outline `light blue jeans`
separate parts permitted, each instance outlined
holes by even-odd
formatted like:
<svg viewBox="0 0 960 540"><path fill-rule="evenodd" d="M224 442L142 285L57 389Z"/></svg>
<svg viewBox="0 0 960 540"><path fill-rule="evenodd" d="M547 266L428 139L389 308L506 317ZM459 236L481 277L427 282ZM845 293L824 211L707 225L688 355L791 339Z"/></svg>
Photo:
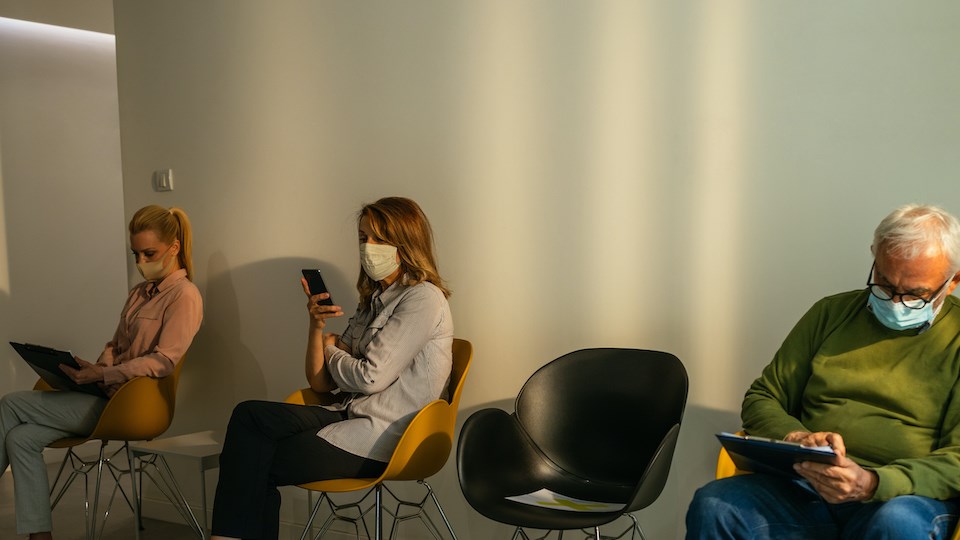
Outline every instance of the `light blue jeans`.
<svg viewBox="0 0 960 540"><path fill-rule="evenodd" d="M769 539L918 540L948 540L960 511L960 500L942 501L919 496L902 496L883 502L828 504L806 482L764 474L751 474L712 481L697 491L686 516L687 539Z"/></svg>
<svg viewBox="0 0 960 540"><path fill-rule="evenodd" d="M0 401L0 476L10 464L14 479L15 503L17 530L19 534L51 531L52 525L48 474L42 452L47 444L64 437L90 434L94 428L108 400L87 394L76 392L55 392L26 391L7 394Z"/></svg>

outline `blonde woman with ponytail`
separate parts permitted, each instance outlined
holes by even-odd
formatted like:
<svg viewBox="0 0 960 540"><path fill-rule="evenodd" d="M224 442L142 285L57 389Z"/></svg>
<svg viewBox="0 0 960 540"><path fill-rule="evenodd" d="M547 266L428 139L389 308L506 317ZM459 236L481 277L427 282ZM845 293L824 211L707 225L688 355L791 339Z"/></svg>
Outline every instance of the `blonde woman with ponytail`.
<svg viewBox="0 0 960 540"><path fill-rule="evenodd" d="M112 341L108 342L96 363L90 363L76 356L80 369L60 366L77 383L99 383L109 397L126 381L139 376L163 377L171 373L190 345L202 320L202 301L198 290L192 281L192 233L189 220L183 210L152 205L137 210L129 224L131 250L144 281L131 288ZM42 454L46 445L60 438L91 433L108 400L91 394L65 391L50 392L24 391L9 394L0 399L0 476L10 464L14 475L17 529L19 534L28 534L31 540L52 539L51 514L47 473Z"/></svg>

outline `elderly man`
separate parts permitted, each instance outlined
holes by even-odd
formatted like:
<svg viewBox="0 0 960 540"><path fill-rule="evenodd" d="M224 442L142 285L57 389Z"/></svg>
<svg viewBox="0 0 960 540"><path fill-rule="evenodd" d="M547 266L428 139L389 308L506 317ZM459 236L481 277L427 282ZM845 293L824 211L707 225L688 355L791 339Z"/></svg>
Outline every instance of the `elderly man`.
<svg viewBox="0 0 960 540"><path fill-rule="evenodd" d="M817 302L794 327L771 362L747 392L742 407L743 427L749 434L797 442L811 446L830 445L841 457L838 466L807 462L795 465L797 479L762 474L742 475L711 482L697 492L687 514L687 538L719 539L732 538L782 538L948 539L960 511L960 373L960 301L950 295L960 281L960 222L938 207L907 205L892 212L877 226L871 250L875 258L864 289L832 295Z"/></svg>

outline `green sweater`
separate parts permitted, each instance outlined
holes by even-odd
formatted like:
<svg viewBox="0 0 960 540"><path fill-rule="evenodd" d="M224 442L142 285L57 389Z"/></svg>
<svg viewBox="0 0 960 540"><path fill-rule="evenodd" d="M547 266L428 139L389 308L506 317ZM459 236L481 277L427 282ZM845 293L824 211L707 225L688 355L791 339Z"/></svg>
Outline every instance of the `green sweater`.
<svg viewBox="0 0 960 540"><path fill-rule="evenodd" d="M886 500L901 495L914 494L942 500L960 496L960 300L949 295L932 326L924 332L890 330L883 326L867 308L866 289L833 295L817 302L793 328L769 365L747 391L742 408L743 427L750 434L780 439L793 430L838 432L843 438L849 458L878 474L879 484L873 500Z"/></svg>

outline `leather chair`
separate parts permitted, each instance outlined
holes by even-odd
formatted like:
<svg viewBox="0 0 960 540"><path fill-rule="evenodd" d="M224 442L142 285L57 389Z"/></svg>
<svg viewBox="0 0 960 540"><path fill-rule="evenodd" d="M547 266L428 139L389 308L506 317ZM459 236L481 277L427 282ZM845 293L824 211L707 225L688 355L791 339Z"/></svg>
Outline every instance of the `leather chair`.
<svg viewBox="0 0 960 540"><path fill-rule="evenodd" d="M514 537L528 538L523 529L561 530L591 528L596 539L600 539L599 527L626 515L634 522L628 530L643 534L635 518L629 513L653 504L665 485L676 444L687 395L688 381L682 362L670 353L646 350L601 348L580 350L557 358L539 369L524 384L517 398L513 415L499 409L483 409L471 415L462 427L457 454L459 479L466 501L488 519L515 526ZM608 510L592 512L568 511L506 499L510 497L536 492L543 487L558 495L556 501L572 505L577 500L607 503Z"/></svg>
<svg viewBox="0 0 960 540"><path fill-rule="evenodd" d="M424 511L427 496L433 500L452 538L456 536L434 492L425 479L435 474L443 467L451 452L457 411L466 375L472 360L472 343L462 339L453 339L453 361L448 392L448 400L438 399L425 406L411 421L401 438L384 472L378 478L359 478L324 480L298 486L313 492L321 492L321 496L314 505L300 540L306 539L324 500L330 505L331 512L317 536L322 536L335 519L364 524L363 517L372 509L375 514L375 539L382 539L384 511L390 513L394 519L390 537L394 536L399 521L416 518L421 520L435 537L440 538L439 530ZM427 494L420 502L400 500L383 483L390 481L404 481L415 480L426 488ZM317 405L332 403L330 394L319 394L306 387L293 393L284 400L288 403ZM355 492L368 490L357 502L342 505L334 504L329 498L329 493ZM394 513L384 509L383 491L387 491L397 502L397 509ZM418 509L413 515L400 515L400 506L411 506ZM372 492L375 498L374 506L365 509L360 506ZM344 508L353 508L359 514L355 517L347 517L342 514Z"/></svg>

